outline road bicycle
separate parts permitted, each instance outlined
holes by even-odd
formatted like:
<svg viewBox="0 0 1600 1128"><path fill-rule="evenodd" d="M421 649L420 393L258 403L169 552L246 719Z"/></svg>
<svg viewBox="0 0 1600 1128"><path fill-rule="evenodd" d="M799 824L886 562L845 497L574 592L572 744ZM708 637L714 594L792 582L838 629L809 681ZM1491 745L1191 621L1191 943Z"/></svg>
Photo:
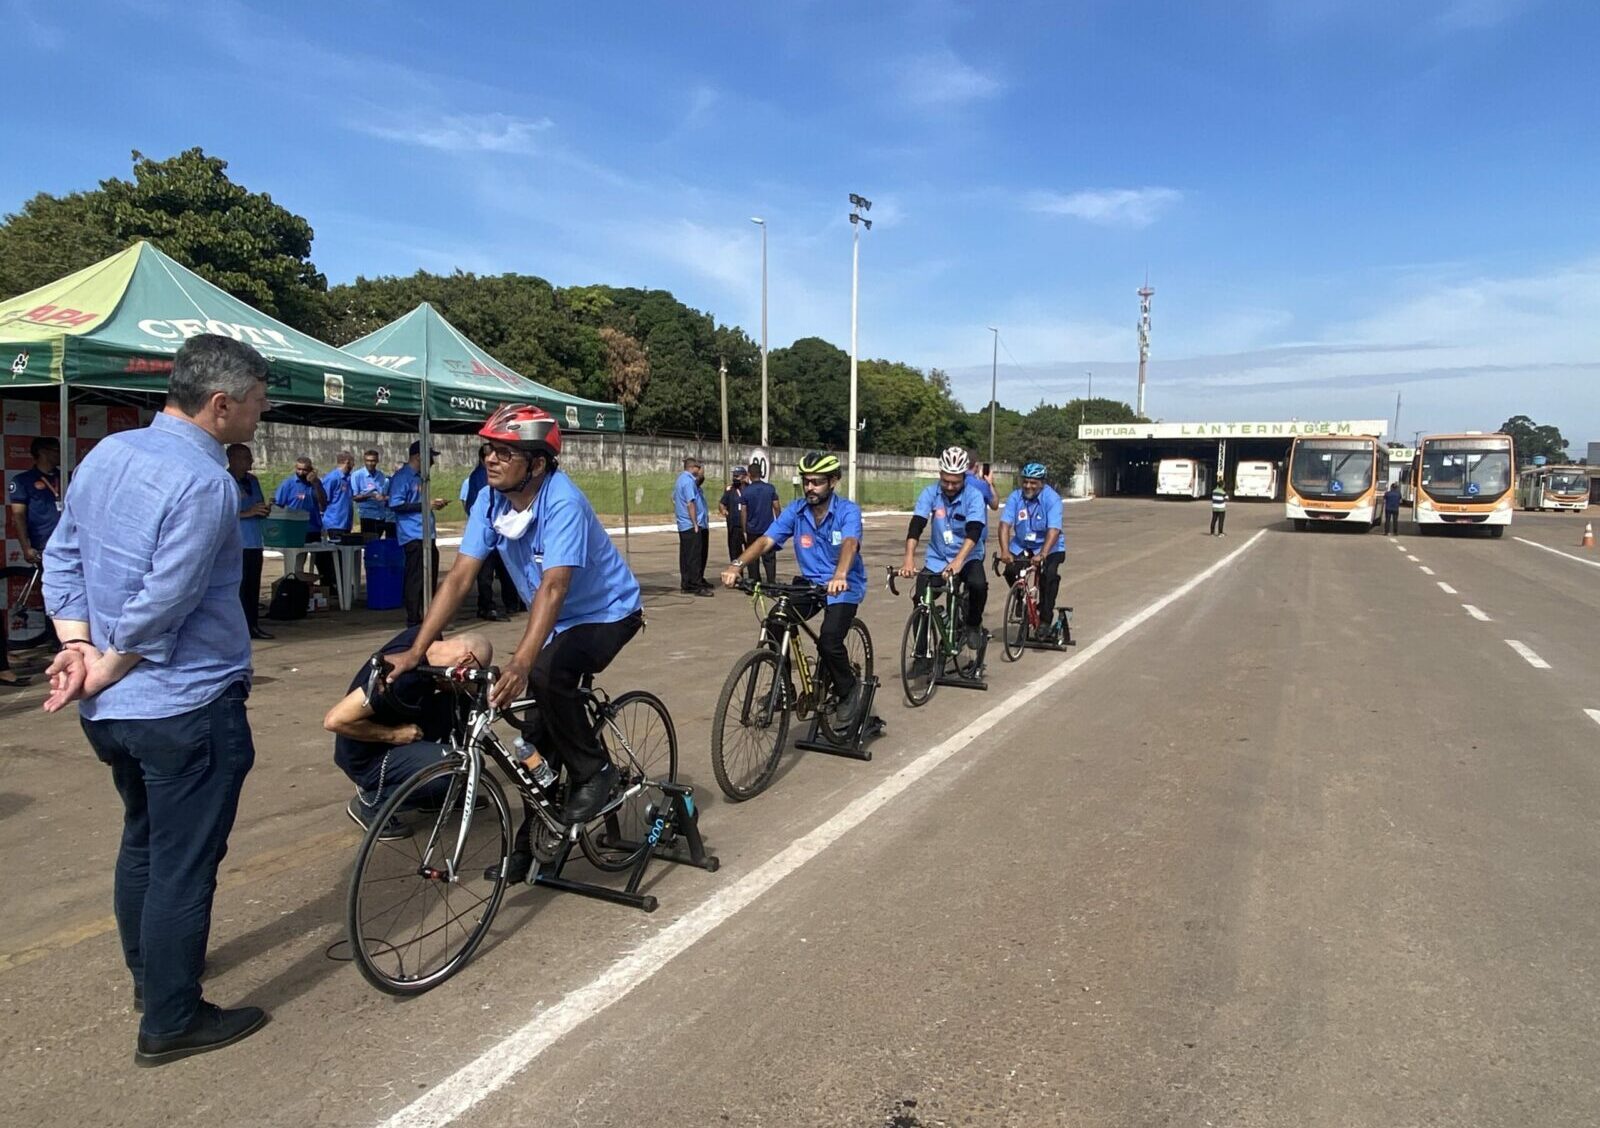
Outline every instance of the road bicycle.
<svg viewBox="0 0 1600 1128"><path fill-rule="evenodd" d="M461 970L483 942L503 899L513 842L512 815L502 783L485 766L493 762L521 800L535 862L528 881L654 911L656 898L636 892L652 855L716 869L701 849L689 788L676 784L679 745L665 704L649 692L634 690L612 699L585 678L581 692L596 735L619 775L607 804L582 827L562 822L565 774L548 790L541 788L493 725L503 717L524 731L532 726L533 697L517 700L501 711L488 702L499 668L468 666L417 666L417 671L464 695L464 720L440 759L403 782L380 808L358 849L348 891L346 925L353 958L368 983L392 995L416 995L433 988ZM608 872L633 871L626 891L572 882L559 875L575 843L592 866ZM382 654L372 656L366 690L369 701L389 666ZM692 857L685 860L664 852L681 833L688 839ZM407 838L385 840L393 819L412 832Z"/></svg>
<svg viewBox="0 0 1600 1128"><path fill-rule="evenodd" d="M914 707L925 705L941 682L979 689L986 689L984 655L987 643L986 631L976 652L965 646L968 594L965 583L958 577L948 578L941 573L926 573L928 581L915 596L903 631L901 651L901 681L908 704ZM887 587L894 596L900 595L896 583L898 568L886 566Z"/></svg>
<svg viewBox="0 0 1600 1128"><path fill-rule="evenodd" d="M820 736L831 745L848 747L869 709L864 699L857 717L848 722L837 714L838 699L824 666L815 655L818 637L803 617L796 601L824 600L827 588L810 582L770 585L742 578L734 586L750 595L760 626L755 647L736 660L722 688L712 720L711 762L719 787L729 799L738 802L754 797L771 784L783 750L792 715L815 715ZM856 677L870 683L873 676L873 648L867 625L858 618L852 622L846 636L846 652ZM809 651L802 637L810 639Z"/></svg>
<svg viewBox="0 0 1600 1128"><path fill-rule="evenodd" d="M1070 628L1070 607L1056 606L1051 624L1042 624L1039 608L1040 591L1043 580L1043 560L1034 554L1017 557L1023 566L1015 581L1010 585L1003 611L1002 626L1003 657L1008 661L1016 661L1030 645L1057 649L1073 645ZM997 553L993 558L993 572L1002 578L1005 573L1005 565Z"/></svg>

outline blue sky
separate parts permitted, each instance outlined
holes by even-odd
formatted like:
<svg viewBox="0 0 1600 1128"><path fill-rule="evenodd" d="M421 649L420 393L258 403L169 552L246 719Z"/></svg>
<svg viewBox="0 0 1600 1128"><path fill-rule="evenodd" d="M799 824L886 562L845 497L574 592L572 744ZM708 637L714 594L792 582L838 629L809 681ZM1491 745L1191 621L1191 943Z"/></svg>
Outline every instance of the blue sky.
<svg viewBox="0 0 1600 1128"><path fill-rule="evenodd" d="M557 282L654 286L759 334L759 232L748 216L770 221L771 344L811 334L849 345L850 191L875 201L862 251L861 352L950 370L966 403L987 402L991 324L1001 327L1001 401L1020 406L1081 394L1092 370L1096 392L1132 399L1138 288L1147 274L1155 291L1149 412L1164 419L1389 418L1403 392L1401 431L1492 427L1517 411L1557 424L1577 443L1600 438L1600 114L1592 48L1600 39L1600 6L1588 0L1082 0L1065 3L694 4L172 3L150 0L51 7L0 0L11 38L13 91L0 126L11 157L0 166L0 209L127 172L129 149L161 157L197 143L315 225L315 259L332 281L419 269L531 272Z"/></svg>

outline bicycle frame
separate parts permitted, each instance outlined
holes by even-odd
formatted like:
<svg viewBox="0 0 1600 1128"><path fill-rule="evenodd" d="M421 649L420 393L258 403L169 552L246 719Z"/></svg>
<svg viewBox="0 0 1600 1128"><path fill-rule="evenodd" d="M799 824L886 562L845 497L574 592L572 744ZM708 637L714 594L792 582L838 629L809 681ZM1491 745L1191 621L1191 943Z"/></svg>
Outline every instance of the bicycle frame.
<svg viewBox="0 0 1600 1128"><path fill-rule="evenodd" d="M945 577L941 574L935 574L937 582L931 581L925 585L919 595L914 595L914 601L927 608L930 628L937 632L939 639L939 658L956 658L960 652L960 634L956 625L958 604L965 596L965 585L959 576ZM899 572L890 565L887 569L889 588L894 595L899 594L894 581ZM941 602L945 613L942 620L932 612Z"/></svg>
<svg viewBox="0 0 1600 1128"><path fill-rule="evenodd" d="M1037 629L1041 623L1038 610L1042 573L1042 559L1035 554L1016 558L1023 564L1023 569L1011 586L1012 589L1021 588L1023 592L1027 626L1031 630ZM995 554L993 569L997 575L1004 576L1005 566L1000 556Z"/></svg>
<svg viewBox="0 0 1600 1128"><path fill-rule="evenodd" d="M793 609L793 592L781 591L771 595L760 582L749 582L745 587L751 592L760 624L757 646L773 648L780 656L780 660L792 665L798 674L800 683L800 700L794 703L797 709L803 704L807 709L821 706L824 688L821 679L815 676L811 657L801 642L801 633L810 639L813 649L821 646L819 637ZM775 616L781 619L782 640L773 638L772 621ZM780 674L788 667L780 664Z"/></svg>

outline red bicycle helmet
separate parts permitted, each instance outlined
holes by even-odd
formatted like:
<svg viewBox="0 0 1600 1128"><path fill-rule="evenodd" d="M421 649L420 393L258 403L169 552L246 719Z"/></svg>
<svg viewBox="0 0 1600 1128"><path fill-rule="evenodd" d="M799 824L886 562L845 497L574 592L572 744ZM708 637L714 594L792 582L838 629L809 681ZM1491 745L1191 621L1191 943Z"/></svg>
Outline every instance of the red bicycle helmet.
<svg viewBox="0 0 1600 1128"><path fill-rule="evenodd" d="M492 414L478 432L479 436L488 440L510 443L520 449L554 458L560 456L562 437L558 423L550 414L537 406L526 404L509 404L503 406Z"/></svg>

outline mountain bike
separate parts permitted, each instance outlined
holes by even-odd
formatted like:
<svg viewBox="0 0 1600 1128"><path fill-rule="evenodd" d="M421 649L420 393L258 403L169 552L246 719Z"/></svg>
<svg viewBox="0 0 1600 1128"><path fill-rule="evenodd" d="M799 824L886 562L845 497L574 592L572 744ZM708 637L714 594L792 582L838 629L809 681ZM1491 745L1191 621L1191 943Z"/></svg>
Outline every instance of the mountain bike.
<svg viewBox="0 0 1600 1128"><path fill-rule="evenodd" d="M985 688L983 655L987 640L975 651L968 650L965 643L968 596L966 586L959 577L947 578L941 573L928 573L928 582L919 594L913 596L913 604L902 634L901 659L902 685L908 704L915 708L929 701L941 680L973 688ZM900 595L896 583L899 569L886 565L887 588L896 596ZM964 662L963 653L971 654Z"/></svg>
<svg viewBox="0 0 1600 1128"><path fill-rule="evenodd" d="M494 763L522 800L524 816L532 820L535 864L529 880L654 910L655 899L635 892L650 855L684 830L698 855L698 832L681 826L676 815L688 790L676 784L679 746L666 706L650 692L634 690L612 699L586 679L581 692L596 735L619 775L608 803L583 826L567 826L561 819L565 774L550 790L542 789L493 726L536 707L534 698L520 699L501 711L488 702L499 672L496 667L422 665L417 668L467 698L463 721L439 762L406 779L380 808L358 849L348 891L346 925L353 958L369 984L392 995L416 995L433 988L461 970L484 940L504 895L513 840L512 815L503 785L485 766ZM586 860L605 872L635 871L626 893L579 885L558 877L574 839ZM388 668L382 654L369 662L368 700ZM396 819L413 831L408 838L384 841L379 834ZM555 873L540 871L554 861Z"/></svg>
<svg viewBox="0 0 1600 1128"><path fill-rule="evenodd" d="M729 799L738 802L752 798L771 784L785 743L792 714L816 714L821 735L831 743L842 745L850 740L852 726L862 718L847 721L837 715L838 700L824 666L815 655L818 638L797 607L797 600L825 599L826 587L809 582L769 585L741 578L735 586L750 595L760 625L755 648L736 660L722 688L712 720L711 759L718 785ZM845 647L856 678L870 680L873 674L873 647L866 624L858 618L850 624ZM810 639L810 650L803 644L802 635Z"/></svg>
<svg viewBox="0 0 1600 1128"><path fill-rule="evenodd" d="M1043 561L1038 555L1020 555L1023 568L1010 587L1004 607L1002 625L1003 657L1008 661L1016 661L1031 642L1056 647L1071 645L1070 608L1057 605L1052 623L1042 629L1039 607L1040 590L1043 579ZM997 553L993 558L993 570L997 576L1004 576L1006 567Z"/></svg>

